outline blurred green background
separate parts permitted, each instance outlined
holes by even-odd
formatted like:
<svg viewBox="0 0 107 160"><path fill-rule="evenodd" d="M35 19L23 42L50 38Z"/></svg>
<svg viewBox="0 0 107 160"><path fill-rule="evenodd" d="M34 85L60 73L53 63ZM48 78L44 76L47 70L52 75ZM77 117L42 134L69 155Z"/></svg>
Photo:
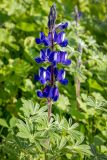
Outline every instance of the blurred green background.
<svg viewBox="0 0 107 160"><path fill-rule="evenodd" d="M68 28L66 31L66 36L69 40L69 44L66 49L68 52L69 56L72 60L72 64L68 67L65 68L67 72L66 76L69 80L69 85L67 86L59 85L60 91L60 98L57 103L53 104L53 110L54 114L59 113L60 116L65 116L68 120L68 118L72 117L74 121L78 122L80 127L79 129L84 135L89 144L93 144L94 151L96 157L102 160L104 159L103 155L107 155L107 0L59 0L55 1L37 0L0 0L0 118L0 139L2 142L2 135L6 136L7 134L5 127L12 115L16 116L22 103L21 100L23 98L32 100L41 104L42 107L47 101L39 99L36 95L36 90L42 87L39 83L34 81L34 73L38 73L38 70L40 66L35 63L34 58L39 55L39 51L43 47L35 44L35 37L39 37L39 32L44 31L47 35L48 31L47 24L48 20L48 16L51 5L55 2L57 9L57 19L56 23L65 22L67 21L69 23ZM78 102L80 105L78 109L77 104L75 86L75 76L77 76L81 83L81 95L78 99ZM79 54L78 49L78 43L80 43L83 49L82 54L82 63L79 69L76 68L76 62L78 58ZM80 18L78 27L76 27L74 7L77 6L79 11L82 13ZM75 35L77 31L79 36Z"/></svg>

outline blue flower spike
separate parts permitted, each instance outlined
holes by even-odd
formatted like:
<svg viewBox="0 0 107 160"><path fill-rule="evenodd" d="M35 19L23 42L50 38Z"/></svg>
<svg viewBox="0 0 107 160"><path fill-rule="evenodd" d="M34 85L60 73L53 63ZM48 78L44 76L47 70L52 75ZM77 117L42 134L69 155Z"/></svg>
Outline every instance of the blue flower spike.
<svg viewBox="0 0 107 160"><path fill-rule="evenodd" d="M37 91L37 96L41 98L46 98L53 101L57 101L59 97L59 92L57 84L56 86L56 81L64 85L68 85L68 81L65 77L65 73L64 69L58 69L58 64L66 65L67 66L71 64L71 60L68 59L68 55L67 52L63 51L56 50L55 47L56 44L62 47L66 47L68 45L68 41L65 37L65 35L64 28L65 30L68 26L68 24L67 22L58 24L58 25L55 24L56 20L56 8L55 4L51 7L50 12L48 18L48 26L49 32L47 37L43 32L40 32L40 34L39 38L36 38L35 41L37 44L46 46L45 47L45 48L40 50L40 56L35 58L36 63L47 63L50 65L46 68L40 67L39 72L39 74L34 76L35 80L40 82L40 83L44 85L43 89Z"/></svg>

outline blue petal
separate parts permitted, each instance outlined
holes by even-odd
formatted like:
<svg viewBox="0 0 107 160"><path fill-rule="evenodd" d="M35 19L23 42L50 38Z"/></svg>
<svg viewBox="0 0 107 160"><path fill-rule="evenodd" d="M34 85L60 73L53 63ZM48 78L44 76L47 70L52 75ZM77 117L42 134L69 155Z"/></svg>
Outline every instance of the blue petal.
<svg viewBox="0 0 107 160"><path fill-rule="evenodd" d="M58 100L59 99L59 95L58 95L54 97L53 100L54 102Z"/></svg>
<svg viewBox="0 0 107 160"><path fill-rule="evenodd" d="M53 101L57 101L59 97L59 94L58 87L55 87L53 93L54 91Z"/></svg>
<svg viewBox="0 0 107 160"><path fill-rule="evenodd" d="M58 52L54 52L54 62L55 60L58 64L60 62L61 56L60 51Z"/></svg>
<svg viewBox="0 0 107 160"><path fill-rule="evenodd" d="M38 63L42 63L44 61L40 58L38 57L34 59L36 60L35 61Z"/></svg>
<svg viewBox="0 0 107 160"><path fill-rule="evenodd" d="M54 71L54 75L57 76L58 74L58 70L55 66Z"/></svg>
<svg viewBox="0 0 107 160"><path fill-rule="evenodd" d="M36 38L35 41L37 44L41 44L42 43L40 38Z"/></svg>
<svg viewBox="0 0 107 160"><path fill-rule="evenodd" d="M34 75L34 79L37 81L39 81L39 79L40 79L38 75Z"/></svg>
<svg viewBox="0 0 107 160"><path fill-rule="evenodd" d="M65 71L62 69L58 71L57 79L58 81L63 80L63 76Z"/></svg>
<svg viewBox="0 0 107 160"><path fill-rule="evenodd" d="M61 43L59 45L62 47L66 47L68 44L68 40L67 39L65 40Z"/></svg>
<svg viewBox="0 0 107 160"><path fill-rule="evenodd" d="M60 83L64 85L67 85L68 84L68 80L66 79L62 79L64 80L60 80Z"/></svg>
<svg viewBox="0 0 107 160"><path fill-rule="evenodd" d="M42 67L40 67L39 72L40 79L43 75L43 72L46 70Z"/></svg>
<svg viewBox="0 0 107 160"><path fill-rule="evenodd" d="M47 49L46 50L47 55L45 56L49 57L51 53L51 50L49 48Z"/></svg>
<svg viewBox="0 0 107 160"><path fill-rule="evenodd" d="M50 73L51 71L51 66L48 66L47 69Z"/></svg>
<svg viewBox="0 0 107 160"><path fill-rule="evenodd" d="M67 59L66 61L62 62L64 65L68 65L67 66L71 64L71 60Z"/></svg>
<svg viewBox="0 0 107 160"><path fill-rule="evenodd" d="M63 23L58 26L58 28L62 30L67 28L68 26L68 22L64 23Z"/></svg>
<svg viewBox="0 0 107 160"><path fill-rule="evenodd" d="M51 86L50 88L50 86L46 86L43 91L43 97L48 98Z"/></svg>
<svg viewBox="0 0 107 160"><path fill-rule="evenodd" d="M58 62L54 61L52 63L54 67L58 64L56 63Z"/></svg>
<svg viewBox="0 0 107 160"><path fill-rule="evenodd" d="M40 83L42 84L46 84L46 79L42 78L40 78Z"/></svg>
<svg viewBox="0 0 107 160"><path fill-rule="evenodd" d="M43 41L43 42L45 46L49 46L50 45L49 40L45 38Z"/></svg>
<svg viewBox="0 0 107 160"><path fill-rule="evenodd" d="M40 58L41 56L42 61L45 61L46 57L45 54L45 50L41 49L40 54Z"/></svg>
<svg viewBox="0 0 107 160"><path fill-rule="evenodd" d="M47 69L46 74L46 80L50 80L49 81L51 80L51 75L49 71Z"/></svg>
<svg viewBox="0 0 107 160"><path fill-rule="evenodd" d="M42 32L40 32L40 38L41 40L45 39L45 34Z"/></svg>
<svg viewBox="0 0 107 160"><path fill-rule="evenodd" d="M41 98L43 97L43 95L42 91L38 90L40 91L37 91L37 96Z"/></svg>
<svg viewBox="0 0 107 160"><path fill-rule="evenodd" d="M59 44L63 42L65 40L63 38L65 33L63 31L59 33L57 37L57 43Z"/></svg>
<svg viewBox="0 0 107 160"><path fill-rule="evenodd" d="M58 36L56 32L54 32L54 42L57 42L57 36Z"/></svg>
<svg viewBox="0 0 107 160"><path fill-rule="evenodd" d="M49 62L53 62L54 58L54 52L51 52L50 56L49 57Z"/></svg>
<svg viewBox="0 0 107 160"><path fill-rule="evenodd" d="M53 99L54 95L54 88L51 88L49 94L49 98Z"/></svg>

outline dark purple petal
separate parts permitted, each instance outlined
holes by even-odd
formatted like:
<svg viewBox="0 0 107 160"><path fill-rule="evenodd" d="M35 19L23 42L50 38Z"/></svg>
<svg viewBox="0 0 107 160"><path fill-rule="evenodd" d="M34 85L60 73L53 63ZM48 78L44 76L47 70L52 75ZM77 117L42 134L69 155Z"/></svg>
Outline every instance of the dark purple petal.
<svg viewBox="0 0 107 160"><path fill-rule="evenodd" d="M55 66L54 71L54 75L57 76L58 72L58 70Z"/></svg>
<svg viewBox="0 0 107 160"><path fill-rule="evenodd" d="M60 59L61 55L60 52L54 52L54 61L58 63L59 63L61 58Z"/></svg>
<svg viewBox="0 0 107 160"><path fill-rule="evenodd" d="M42 91L38 90L40 91L37 91L37 96L41 98L43 97L43 95Z"/></svg>
<svg viewBox="0 0 107 160"><path fill-rule="evenodd" d="M67 39L65 40L59 44L61 47L66 47L68 44L68 40Z"/></svg>
<svg viewBox="0 0 107 160"><path fill-rule="evenodd" d="M53 62L54 60L54 52L51 52L49 58L49 62Z"/></svg>
<svg viewBox="0 0 107 160"><path fill-rule="evenodd" d="M39 81L39 79L40 79L38 75L34 75L34 80Z"/></svg>
<svg viewBox="0 0 107 160"><path fill-rule="evenodd" d="M45 61L46 57L45 54L45 50L41 49L40 54L40 58L43 60L41 61Z"/></svg>
<svg viewBox="0 0 107 160"><path fill-rule="evenodd" d="M45 46L49 46L50 44L49 40L45 38L43 41L43 42Z"/></svg>
<svg viewBox="0 0 107 160"><path fill-rule="evenodd" d="M49 96L53 101L57 101L59 97L59 94L58 87L53 87L50 89Z"/></svg>
<svg viewBox="0 0 107 160"><path fill-rule="evenodd" d="M38 63L42 63L44 61L40 58L38 57L34 59L36 60L35 61Z"/></svg>
<svg viewBox="0 0 107 160"><path fill-rule="evenodd" d="M49 98L53 99L54 95L54 88L50 88L49 97Z"/></svg>
<svg viewBox="0 0 107 160"><path fill-rule="evenodd" d="M40 38L36 38L35 41L37 44L41 44L42 42Z"/></svg>
<svg viewBox="0 0 107 160"><path fill-rule="evenodd" d="M47 69L46 74L46 80L49 80L50 82L51 78L51 74Z"/></svg>
<svg viewBox="0 0 107 160"><path fill-rule="evenodd" d="M49 48L45 50L45 54L47 58L50 56L51 52L51 50Z"/></svg>
<svg viewBox="0 0 107 160"><path fill-rule="evenodd" d="M61 51L60 52L61 62L65 62L65 61L67 58L67 52Z"/></svg>
<svg viewBox="0 0 107 160"><path fill-rule="evenodd" d="M68 26L68 22L66 22L61 24L57 27L62 30L67 28Z"/></svg>
<svg viewBox="0 0 107 160"><path fill-rule="evenodd" d="M57 80L59 81L65 78L65 76L64 78L65 72L62 68L60 71L59 69L57 76Z"/></svg>
<svg viewBox="0 0 107 160"><path fill-rule="evenodd" d="M51 74L51 66L48 66L47 68L47 72L48 70Z"/></svg>
<svg viewBox="0 0 107 160"><path fill-rule="evenodd" d="M57 34L58 33L54 32L54 42L57 42Z"/></svg>
<svg viewBox="0 0 107 160"><path fill-rule="evenodd" d="M66 61L62 62L64 65L68 65L67 66L71 64L71 60L67 59Z"/></svg>
<svg viewBox="0 0 107 160"><path fill-rule="evenodd" d="M68 84L68 80L66 79L62 79L64 80L60 80L60 83L64 85L67 85Z"/></svg>
<svg viewBox="0 0 107 160"><path fill-rule="evenodd" d="M42 77L45 70L42 66L41 68L40 66L39 73L40 79Z"/></svg>
<svg viewBox="0 0 107 160"><path fill-rule="evenodd" d="M40 32L40 38L41 40L45 39L45 34L42 32Z"/></svg>
<svg viewBox="0 0 107 160"><path fill-rule="evenodd" d="M59 97L59 94L58 87L55 87L53 91L53 99L52 97L53 101L57 101Z"/></svg>
<svg viewBox="0 0 107 160"><path fill-rule="evenodd" d="M45 84L46 83L46 79L42 78L40 78L40 82L41 84Z"/></svg>
<svg viewBox="0 0 107 160"><path fill-rule="evenodd" d="M63 42L65 37L65 33L63 31L59 33L57 37L57 43L59 44Z"/></svg>
<svg viewBox="0 0 107 160"><path fill-rule="evenodd" d="M43 92L43 97L48 98L51 87L47 85L44 89Z"/></svg>

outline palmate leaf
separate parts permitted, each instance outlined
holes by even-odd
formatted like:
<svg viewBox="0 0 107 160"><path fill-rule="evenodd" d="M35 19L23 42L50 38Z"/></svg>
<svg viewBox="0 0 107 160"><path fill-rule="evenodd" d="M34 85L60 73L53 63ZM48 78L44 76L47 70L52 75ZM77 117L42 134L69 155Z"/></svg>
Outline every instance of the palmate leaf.
<svg viewBox="0 0 107 160"><path fill-rule="evenodd" d="M66 146L66 148L71 152L75 152L73 153L77 152L78 154L83 155L81 156L88 155L86 156L92 155L90 146L85 144L82 144L82 143L84 139L85 138L82 139L81 137L81 140L77 141L74 145L70 146Z"/></svg>
<svg viewBox="0 0 107 160"><path fill-rule="evenodd" d="M59 149L60 150L66 146L67 140L65 137L61 137L61 139L58 147Z"/></svg>
<svg viewBox="0 0 107 160"><path fill-rule="evenodd" d="M14 134L14 130L13 129L12 136L12 141L7 139L7 142L17 148L18 152L18 157L21 157L17 160L19 160L23 159L24 155L27 159L28 160L30 156L32 160L36 159L38 157L42 157L42 155L46 154L47 156L47 160L51 158L59 159L65 156L66 158L66 154L70 154L71 156L74 154L78 154L82 155L83 158L85 154L86 155L90 155L90 147L87 145L83 144L84 137L83 136L77 129L78 125L77 123L73 124L72 123L72 119L69 119L69 123L64 117L62 118L61 118L57 115L53 115L49 123L48 119L47 108L45 107L39 108L41 107L37 104L36 103L36 107L33 102L29 100L28 101L23 99L23 101L22 99L23 105L20 109L20 113L18 119L16 117L17 123L15 121L17 129L17 130ZM11 148L8 155L10 156L11 150Z"/></svg>
<svg viewBox="0 0 107 160"><path fill-rule="evenodd" d="M32 115L35 114L35 110L34 110L36 107L36 111L39 106L38 105L34 106L34 103L32 101L28 100L28 101L24 99L22 99L23 107L20 108L20 109L24 114L24 116L28 118Z"/></svg>
<svg viewBox="0 0 107 160"><path fill-rule="evenodd" d="M21 137L22 138L26 138L30 139L31 138L31 134L28 127L27 126L22 120L18 120L18 123L15 125L18 127L19 131L17 134L17 136Z"/></svg>
<svg viewBox="0 0 107 160"><path fill-rule="evenodd" d="M107 106L107 101L103 100L99 97L99 99L96 98L98 97L95 98L91 96L88 96L87 101L86 99L86 104L89 106L94 107L96 109L101 110L107 112L107 109L103 107Z"/></svg>
<svg viewBox="0 0 107 160"><path fill-rule="evenodd" d="M31 100L27 100L23 99L22 100L23 105L21 106L24 106L20 108L20 111L22 111L24 115L24 116L21 114L20 115L21 117L22 115L24 119L24 117L30 118L31 118L32 121L37 121L35 120L39 119L40 116L42 119L43 115L44 115L48 114L44 112L47 110L47 106L41 107L40 109L40 105L36 103L35 105Z"/></svg>
<svg viewBox="0 0 107 160"><path fill-rule="evenodd" d="M84 137L83 136L77 129L78 125L78 123L76 123L72 124L72 120L70 118L69 120L69 124L67 121L63 116L63 118L61 121L58 115L57 115L55 123L59 130L60 131L61 131L67 134L68 136L69 134L68 139L70 138L74 144L75 140L80 140Z"/></svg>

